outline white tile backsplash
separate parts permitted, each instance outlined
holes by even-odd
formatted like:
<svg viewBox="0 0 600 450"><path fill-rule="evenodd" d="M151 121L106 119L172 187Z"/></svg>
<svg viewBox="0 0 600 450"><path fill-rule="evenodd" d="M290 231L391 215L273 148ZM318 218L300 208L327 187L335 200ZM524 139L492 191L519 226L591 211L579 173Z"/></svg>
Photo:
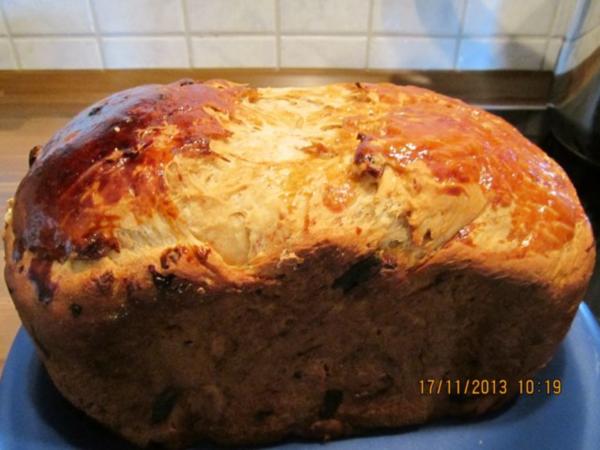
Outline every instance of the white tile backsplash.
<svg viewBox="0 0 600 450"><path fill-rule="evenodd" d="M185 32L181 0L93 0L93 6L100 32L107 33L148 33Z"/></svg>
<svg viewBox="0 0 600 450"><path fill-rule="evenodd" d="M578 34L579 36L583 35L587 33L596 27L600 25L600 1L588 1L586 7L583 12L583 21Z"/></svg>
<svg viewBox="0 0 600 450"><path fill-rule="evenodd" d="M265 67L276 67L277 63L277 49L275 36L222 36L220 37L193 37L192 42L193 66L201 68L238 67L250 67L254 68Z"/></svg>
<svg viewBox="0 0 600 450"><path fill-rule="evenodd" d="M464 21L463 32L467 35L547 35L551 30L559 0L468 0Z"/></svg>
<svg viewBox="0 0 600 450"><path fill-rule="evenodd" d="M88 0L0 0L7 20L10 32L15 35L64 34L73 34L94 32Z"/></svg>
<svg viewBox="0 0 600 450"><path fill-rule="evenodd" d="M32 38L15 38L14 43L22 69L83 69L100 68L102 65L97 40L92 38L61 38L36 37Z"/></svg>
<svg viewBox="0 0 600 450"><path fill-rule="evenodd" d="M572 33L579 27L578 22L582 13L585 0L560 0L558 6L552 31L552 35L555 37L563 37L570 38Z"/></svg>
<svg viewBox="0 0 600 450"><path fill-rule="evenodd" d="M368 28L369 8L369 2L364 0L279 0L282 33L293 32L299 33L314 32L366 32Z"/></svg>
<svg viewBox="0 0 600 450"><path fill-rule="evenodd" d="M546 50L544 58L543 69L546 70L554 71L557 64L558 59L564 40L561 38L553 38L548 41Z"/></svg>
<svg viewBox="0 0 600 450"><path fill-rule="evenodd" d="M192 32L206 33L213 32L275 32L275 0L186 0L189 25Z"/></svg>
<svg viewBox="0 0 600 450"><path fill-rule="evenodd" d="M105 62L107 68L141 68L150 66L164 68L189 67L189 61L186 41L184 37L109 37L102 40Z"/></svg>
<svg viewBox="0 0 600 450"><path fill-rule="evenodd" d="M366 68L366 57L367 37L311 36L282 36L281 41L281 67L312 68Z"/></svg>
<svg viewBox="0 0 600 450"><path fill-rule="evenodd" d="M519 70L538 70L542 68L546 47L546 40L541 38L466 38L461 41L458 53L457 70L496 70L508 67Z"/></svg>
<svg viewBox="0 0 600 450"><path fill-rule="evenodd" d="M16 62L13 55L10 47L10 43L8 38L0 38L0 69L16 69L17 67Z"/></svg>
<svg viewBox="0 0 600 450"><path fill-rule="evenodd" d="M464 4L464 0L373 0L372 26L373 32L394 32L416 34L427 36L454 35L459 32Z"/></svg>
<svg viewBox="0 0 600 450"><path fill-rule="evenodd" d="M416 69L449 70L545 69L563 72L572 68L591 55L600 45L600 0L0 0L0 68L77 68L228 67L248 67L367 68L391 70Z"/></svg>
<svg viewBox="0 0 600 450"><path fill-rule="evenodd" d="M410 69L452 69L457 42L456 38L380 37L376 37L371 40L369 56L369 68L380 69L393 69L399 67Z"/></svg>
<svg viewBox="0 0 600 450"><path fill-rule="evenodd" d="M557 69L557 73L563 73L572 69L580 64L591 55L594 51L598 49L600 41L600 26L598 26L577 39L573 41L566 42L564 48L562 49Z"/></svg>

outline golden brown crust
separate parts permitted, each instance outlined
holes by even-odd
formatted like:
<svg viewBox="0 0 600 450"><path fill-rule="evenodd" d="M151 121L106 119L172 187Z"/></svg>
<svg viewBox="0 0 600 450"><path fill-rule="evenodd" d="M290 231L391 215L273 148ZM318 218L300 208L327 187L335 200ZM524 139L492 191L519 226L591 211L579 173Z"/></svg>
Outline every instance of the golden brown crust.
<svg viewBox="0 0 600 450"><path fill-rule="evenodd" d="M560 167L503 120L460 102L420 88L363 84L291 89L253 89L223 81L184 82L163 86L146 86L114 95L80 114L36 155L9 211L5 236L6 280L24 324L34 339L53 380L68 399L91 416L140 445L155 441L179 446L203 437L230 443L267 442L289 435L320 437L357 433L367 428L413 424L444 415L481 413L508 399L507 395L458 400L449 396L420 397L415 391L419 378L481 377L519 379L545 365L567 330L587 285L595 259L593 234L572 186Z"/></svg>

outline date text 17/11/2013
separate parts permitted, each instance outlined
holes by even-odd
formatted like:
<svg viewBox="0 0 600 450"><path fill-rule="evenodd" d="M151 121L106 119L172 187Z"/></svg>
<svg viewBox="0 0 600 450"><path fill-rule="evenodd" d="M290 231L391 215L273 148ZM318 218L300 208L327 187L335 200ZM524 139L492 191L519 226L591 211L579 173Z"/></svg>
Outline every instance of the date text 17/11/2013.
<svg viewBox="0 0 600 450"><path fill-rule="evenodd" d="M419 391L421 395L466 395L470 396L487 395L513 395L517 393L520 395L533 395L537 394L552 395L560 395L562 392L562 383L560 379L539 379L530 378L511 381L504 379L491 379L483 378L481 379L423 379L419 380Z"/></svg>

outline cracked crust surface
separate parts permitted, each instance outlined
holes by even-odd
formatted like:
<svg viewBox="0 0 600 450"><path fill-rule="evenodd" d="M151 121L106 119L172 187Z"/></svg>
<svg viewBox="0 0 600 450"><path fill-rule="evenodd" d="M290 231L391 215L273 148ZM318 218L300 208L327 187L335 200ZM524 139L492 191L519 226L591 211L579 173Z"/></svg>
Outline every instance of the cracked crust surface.
<svg viewBox="0 0 600 450"><path fill-rule="evenodd" d="M144 86L114 95L85 110L30 157L31 166L6 216L6 284L55 384L72 403L120 434L142 446L155 441L178 447L204 437L226 443L268 442L290 435L323 438L363 432L368 429L420 423L443 415L481 414L509 399L509 394L457 399L450 395L424 396L418 393L419 379L489 378L515 380L530 375L547 363L568 328L587 285L595 257L592 232L572 185L560 167L503 120L459 101L416 87L356 83L307 88L252 88L219 80Z"/></svg>

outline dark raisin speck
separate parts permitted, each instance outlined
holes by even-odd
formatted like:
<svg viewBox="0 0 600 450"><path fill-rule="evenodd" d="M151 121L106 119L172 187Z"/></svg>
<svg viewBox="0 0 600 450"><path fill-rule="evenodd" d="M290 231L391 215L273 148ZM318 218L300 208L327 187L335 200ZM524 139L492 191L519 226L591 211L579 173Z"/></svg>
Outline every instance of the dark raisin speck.
<svg viewBox="0 0 600 450"><path fill-rule="evenodd" d="M85 236L83 245L78 250L77 254L80 259L98 259L104 257L111 251L120 252L120 243L116 238L102 235L98 233L94 233L89 236Z"/></svg>
<svg viewBox="0 0 600 450"><path fill-rule="evenodd" d="M124 158L134 159L139 156L139 151L134 148L128 147L129 148L121 149L121 152Z"/></svg>
<svg viewBox="0 0 600 450"><path fill-rule="evenodd" d="M182 294L187 291L193 288L193 283L187 280L178 278L173 274L163 274L157 271L154 265L149 265L148 269L152 277L153 282L156 288L160 291L168 291L173 292L178 294Z"/></svg>
<svg viewBox="0 0 600 450"><path fill-rule="evenodd" d="M93 116L97 114L102 110L103 106L104 105L102 105L94 107L89 111L88 116Z"/></svg>
<svg viewBox="0 0 600 450"><path fill-rule="evenodd" d="M109 294L112 290L112 288L115 278L111 271L107 271L97 278L93 278L93 281L96 287L100 294L105 295Z"/></svg>
<svg viewBox="0 0 600 450"><path fill-rule="evenodd" d="M337 411L343 400L343 392L340 390L334 389L330 389L325 392L323 400L319 413L319 417L322 419L329 419L333 417Z"/></svg>
<svg viewBox="0 0 600 450"><path fill-rule="evenodd" d="M266 409L264 410L260 410L255 413L254 417L257 422L261 422L265 421L268 417L273 415L274 411L270 409Z"/></svg>
<svg viewBox="0 0 600 450"><path fill-rule="evenodd" d="M155 265L149 265L148 268L155 286L160 289L169 288L175 276L171 274L162 274L156 270Z"/></svg>
<svg viewBox="0 0 600 450"><path fill-rule="evenodd" d="M344 293L347 293L360 284L366 281L377 274L381 268L382 262L376 255L370 255L351 266L348 270L335 280L332 287L335 289L342 289Z"/></svg>
<svg viewBox="0 0 600 450"><path fill-rule="evenodd" d="M395 259L393 257L389 256L384 256L382 259L382 268L385 269L392 270L397 268L397 263Z"/></svg>
<svg viewBox="0 0 600 450"><path fill-rule="evenodd" d="M42 304L48 304L52 301L57 285L51 279L51 273L52 261L47 259L33 258L28 271L28 277L35 285L37 289L38 299Z"/></svg>
<svg viewBox="0 0 600 450"><path fill-rule="evenodd" d="M21 260L23 255L24 249L22 240L17 238L15 240L12 254L12 258L14 262L17 262Z"/></svg>
<svg viewBox="0 0 600 450"><path fill-rule="evenodd" d="M69 308L71 313L74 318L76 318L80 316L82 312L82 307L78 304L75 303L71 304Z"/></svg>
<svg viewBox="0 0 600 450"><path fill-rule="evenodd" d="M29 161L29 167L31 167L35 162L41 150L41 146L37 145L30 149L28 163Z"/></svg>
<svg viewBox="0 0 600 450"><path fill-rule="evenodd" d="M176 403L179 396L179 391L173 387L166 387L155 399L152 408L150 424L155 425L164 422L170 415Z"/></svg>

